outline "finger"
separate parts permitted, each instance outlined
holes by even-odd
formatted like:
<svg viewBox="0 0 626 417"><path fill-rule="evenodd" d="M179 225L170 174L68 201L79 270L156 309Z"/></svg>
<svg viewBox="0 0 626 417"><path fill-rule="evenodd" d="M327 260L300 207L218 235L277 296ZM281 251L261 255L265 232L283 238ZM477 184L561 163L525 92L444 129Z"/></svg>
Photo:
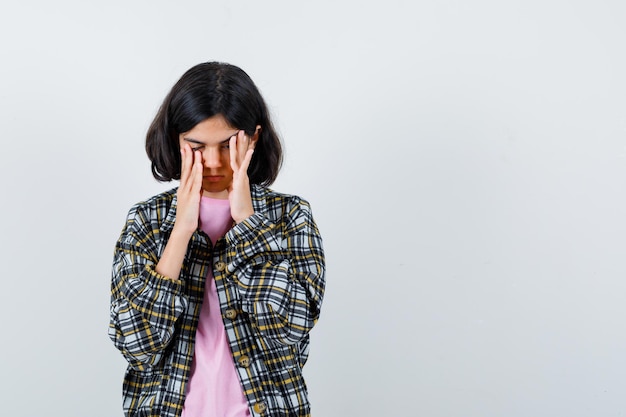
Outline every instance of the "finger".
<svg viewBox="0 0 626 417"><path fill-rule="evenodd" d="M254 148L249 148L246 152L245 156L241 164L241 170L245 172L247 172L250 163L254 152Z"/></svg>
<svg viewBox="0 0 626 417"><path fill-rule="evenodd" d="M237 159L237 135L233 135L230 139L229 144L230 161L231 169L235 172L239 171L238 170L238 166L239 166Z"/></svg>
<svg viewBox="0 0 626 417"><path fill-rule="evenodd" d="M190 192L193 190L195 177L197 175L198 163L200 166L200 177L201 175L202 165L201 153L198 151L193 151L189 144L185 144L184 148L185 156L185 167L184 174L185 172L184 182L182 182L182 174L181 177L181 186L185 192Z"/></svg>
<svg viewBox="0 0 626 417"><path fill-rule="evenodd" d="M244 160L249 144L249 138L242 129L238 133L238 142L237 146L238 154L238 161L241 166L241 162Z"/></svg>
<svg viewBox="0 0 626 417"><path fill-rule="evenodd" d="M202 180L203 167L202 160L202 155L200 151L195 151L194 154L193 170L192 171L191 187L190 191L193 193L201 192Z"/></svg>
<svg viewBox="0 0 626 417"><path fill-rule="evenodd" d="M181 176L180 180L181 182L181 186L185 186L189 177L190 164L189 161L189 146L190 145L186 144L180 149L181 153Z"/></svg>

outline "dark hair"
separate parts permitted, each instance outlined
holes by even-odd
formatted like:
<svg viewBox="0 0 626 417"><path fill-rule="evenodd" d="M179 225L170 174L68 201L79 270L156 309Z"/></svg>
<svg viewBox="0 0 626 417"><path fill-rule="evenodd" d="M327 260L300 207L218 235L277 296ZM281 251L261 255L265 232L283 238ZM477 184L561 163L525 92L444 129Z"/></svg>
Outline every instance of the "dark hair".
<svg viewBox="0 0 626 417"><path fill-rule="evenodd" d="M259 91L249 76L241 69L231 64L216 62L207 62L195 66L188 70L173 87L166 97L149 128L146 137L146 151L150 160L153 176L159 181L180 180L181 170L181 157L179 149L179 134L187 132L206 119L219 114L234 128L244 130L247 135L252 136L258 124L262 127L248 171L251 184L271 185L276 178L282 163L282 147L271 121L267 107Z"/></svg>

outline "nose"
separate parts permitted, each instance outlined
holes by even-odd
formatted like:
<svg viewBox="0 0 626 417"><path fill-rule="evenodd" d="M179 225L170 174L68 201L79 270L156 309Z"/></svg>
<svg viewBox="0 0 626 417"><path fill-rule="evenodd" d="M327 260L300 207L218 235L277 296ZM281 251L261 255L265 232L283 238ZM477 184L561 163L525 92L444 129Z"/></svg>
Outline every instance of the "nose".
<svg viewBox="0 0 626 417"><path fill-rule="evenodd" d="M204 163L205 167L210 168L219 168L222 164L219 149L212 147L207 147L203 154Z"/></svg>

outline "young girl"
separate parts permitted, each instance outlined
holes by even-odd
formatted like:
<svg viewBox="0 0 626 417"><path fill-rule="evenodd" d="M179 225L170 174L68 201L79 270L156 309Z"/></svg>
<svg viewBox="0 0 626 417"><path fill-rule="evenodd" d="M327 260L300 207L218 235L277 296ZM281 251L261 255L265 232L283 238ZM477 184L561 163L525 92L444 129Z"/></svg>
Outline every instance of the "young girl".
<svg viewBox="0 0 626 417"><path fill-rule="evenodd" d="M126 416L234 417L239 416L309 416L311 411L301 370L308 357L309 333L319 317L325 286L325 264L322 242L308 203L297 196L281 194L267 188L276 178L283 158L280 141L272 125L265 102L249 76L237 66L212 62L195 66L186 72L167 95L147 134L146 147L154 177L160 181L180 180L180 186L132 206L115 249L112 272L110 337L129 363L123 385L123 407Z"/></svg>

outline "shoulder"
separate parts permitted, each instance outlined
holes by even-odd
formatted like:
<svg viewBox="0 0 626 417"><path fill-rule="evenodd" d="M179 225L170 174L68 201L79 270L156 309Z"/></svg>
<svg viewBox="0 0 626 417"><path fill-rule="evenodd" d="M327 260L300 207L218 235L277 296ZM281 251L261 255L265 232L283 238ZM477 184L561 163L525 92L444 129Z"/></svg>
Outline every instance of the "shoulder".
<svg viewBox="0 0 626 417"><path fill-rule="evenodd" d="M286 204L297 205L301 204L309 206L308 201L297 195L282 193L264 186L253 184L251 186L252 198L269 206Z"/></svg>
<svg viewBox="0 0 626 417"><path fill-rule="evenodd" d="M166 191L134 204L130 209L127 218L128 222L134 222L138 221L142 223L147 223L154 220L162 222L167 218L172 208L175 208L176 196L177 187Z"/></svg>
<svg viewBox="0 0 626 417"><path fill-rule="evenodd" d="M281 193L266 187L258 185L252 185L251 187L254 209L263 213L267 216L276 219L287 217L292 217L304 214L310 214L310 205L308 201L297 195Z"/></svg>

